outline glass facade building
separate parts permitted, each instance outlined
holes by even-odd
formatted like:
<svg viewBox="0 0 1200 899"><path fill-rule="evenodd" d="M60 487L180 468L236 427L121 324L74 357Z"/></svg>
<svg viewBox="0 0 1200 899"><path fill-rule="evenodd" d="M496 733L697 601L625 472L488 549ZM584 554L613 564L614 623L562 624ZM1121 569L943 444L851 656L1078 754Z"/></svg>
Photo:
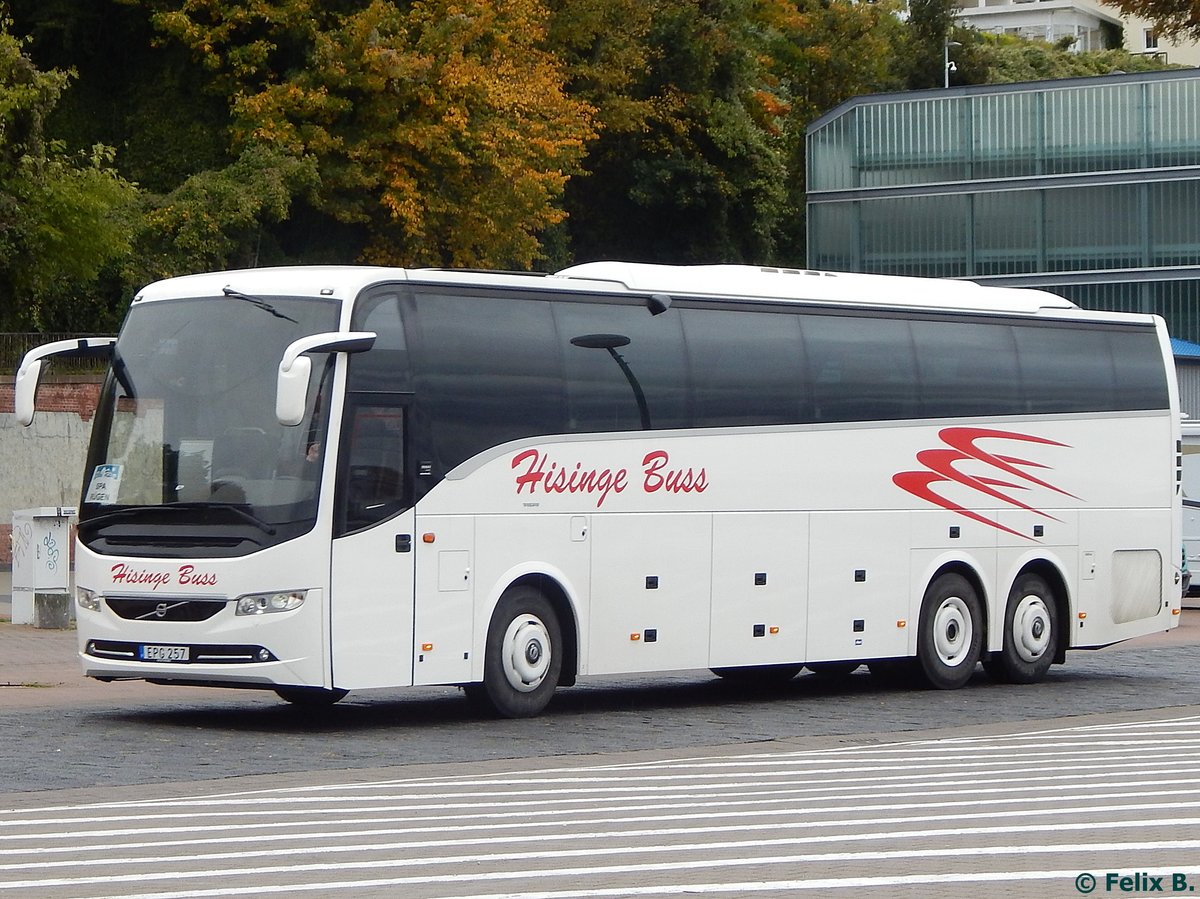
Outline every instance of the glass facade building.
<svg viewBox="0 0 1200 899"><path fill-rule="evenodd" d="M1174 336L1200 343L1200 68L1007 85L976 86L860 97L843 104L811 124L807 137L808 266L815 269L961 278L1000 285L1043 287L1092 309L1155 312L1165 317Z"/></svg>

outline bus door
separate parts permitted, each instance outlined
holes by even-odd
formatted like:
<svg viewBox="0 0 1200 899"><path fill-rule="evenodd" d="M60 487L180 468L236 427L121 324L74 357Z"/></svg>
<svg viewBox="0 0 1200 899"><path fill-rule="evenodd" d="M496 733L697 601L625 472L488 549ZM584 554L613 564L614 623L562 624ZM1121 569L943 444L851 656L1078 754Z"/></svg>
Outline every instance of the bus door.
<svg viewBox="0 0 1200 899"><path fill-rule="evenodd" d="M412 685L412 663L415 518L412 508L412 479L407 460L408 430L408 397L389 393L353 392L347 394L335 496L335 535L331 567L330 638L334 686L343 689Z"/></svg>
<svg viewBox="0 0 1200 899"><path fill-rule="evenodd" d="M475 519L469 515L421 515L419 522L419 543L416 549L416 607L414 611L415 631L413 638L413 684L431 684L465 682L471 680L474 631L474 579Z"/></svg>

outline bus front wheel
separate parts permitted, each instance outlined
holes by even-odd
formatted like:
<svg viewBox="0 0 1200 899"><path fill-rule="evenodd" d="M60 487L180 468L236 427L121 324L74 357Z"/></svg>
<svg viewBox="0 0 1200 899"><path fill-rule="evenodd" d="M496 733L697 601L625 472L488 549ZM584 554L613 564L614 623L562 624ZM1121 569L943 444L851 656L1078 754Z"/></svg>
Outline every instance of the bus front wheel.
<svg viewBox="0 0 1200 899"><path fill-rule="evenodd" d="M1058 637L1057 609L1051 592L1044 579L1034 574L1025 574L1018 578L1010 592L1005 612L1003 645L1001 651L986 660L984 664L985 669L993 679L1003 683L1024 684L1034 683L1043 679L1053 661Z"/></svg>
<svg viewBox="0 0 1200 899"><path fill-rule="evenodd" d="M972 675L982 652L983 634L981 605L975 590L965 578L957 574L945 574L934 581L927 590L922 605L918 638L918 662L927 683L936 689L955 689L965 685Z"/></svg>
<svg viewBox="0 0 1200 899"><path fill-rule="evenodd" d="M487 638L483 683L468 686L468 697L486 710L506 718L532 717L540 713L549 702L559 682L562 665L563 646L560 624L551 604L539 591L527 586L518 586L506 592L497 606L490 623Z"/></svg>

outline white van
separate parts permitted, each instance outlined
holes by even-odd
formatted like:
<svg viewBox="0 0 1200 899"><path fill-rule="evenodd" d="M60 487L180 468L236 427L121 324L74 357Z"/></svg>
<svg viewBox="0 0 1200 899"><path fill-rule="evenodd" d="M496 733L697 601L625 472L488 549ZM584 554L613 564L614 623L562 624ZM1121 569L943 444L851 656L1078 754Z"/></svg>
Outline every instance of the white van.
<svg viewBox="0 0 1200 899"><path fill-rule="evenodd" d="M1200 571L1200 421L1185 421L1182 426L1183 529L1184 553L1187 569L1194 574ZM1200 578L1194 578L1188 594L1200 593Z"/></svg>

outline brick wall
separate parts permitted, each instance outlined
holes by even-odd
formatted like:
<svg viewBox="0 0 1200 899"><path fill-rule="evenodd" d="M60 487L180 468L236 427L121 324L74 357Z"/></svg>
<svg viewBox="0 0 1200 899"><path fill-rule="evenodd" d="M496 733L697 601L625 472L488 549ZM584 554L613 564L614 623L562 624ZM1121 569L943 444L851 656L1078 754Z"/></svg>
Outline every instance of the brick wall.
<svg viewBox="0 0 1200 899"><path fill-rule="evenodd" d="M101 388L101 382L96 377L78 380L44 382L39 386L35 408L39 412L72 412L78 414L83 421L91 421ZM0 385L0 413L13 413L15 409L15 386L12 378L6 378Z"/></svg>

